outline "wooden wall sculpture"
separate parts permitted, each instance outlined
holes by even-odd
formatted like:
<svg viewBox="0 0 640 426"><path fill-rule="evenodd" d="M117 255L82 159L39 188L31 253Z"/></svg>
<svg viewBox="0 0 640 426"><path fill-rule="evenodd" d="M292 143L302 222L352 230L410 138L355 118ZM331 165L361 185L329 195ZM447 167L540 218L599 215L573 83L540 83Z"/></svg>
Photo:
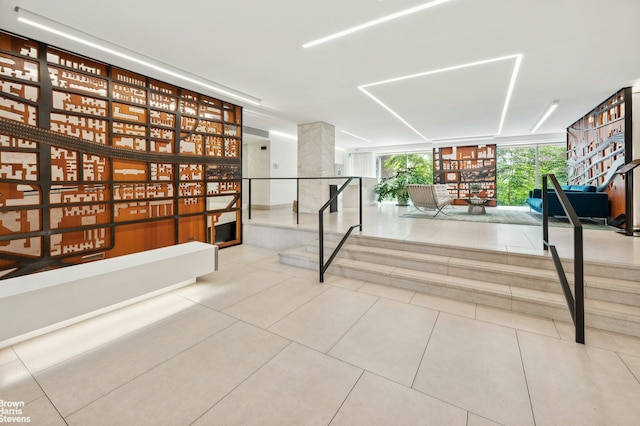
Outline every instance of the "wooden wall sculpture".
<svg viewBox="0 0 640 426"><path fill-rule="evenodd" d="M626 176L615 173L620 167L632 160L632 120L625 117L631 117L630 112L632 95L630 87L619 91L573 124L567 130L568 172L568 184L593 185L608 193L610 202L610 222L621 216L626 214ZM625 222L615 221L620 224Z"/></svg>
<svg viewBox="0 0 640 426"><path fill-rule="evenodd" d="M434 183L447 183L449 193L456 198L453 204L467 204L460 199L471 197L471 184L479 184L482 189L478 196L485 198L496 199L496 163L497 153L495 144L488 145L466 146L433 148L434 168ZM488 206L496 206L497 201L488 202Z"/></svg>
<svg viewBox="0 0 640 426"><path fill-rule="evenodd" d="M107 257L112 257L190 241L216 242L223 246L241 243L241 182L242 112L241 107L57 49L40 42L0 33L0 279ZM215 236L223 223L226 237Z"/></svg>

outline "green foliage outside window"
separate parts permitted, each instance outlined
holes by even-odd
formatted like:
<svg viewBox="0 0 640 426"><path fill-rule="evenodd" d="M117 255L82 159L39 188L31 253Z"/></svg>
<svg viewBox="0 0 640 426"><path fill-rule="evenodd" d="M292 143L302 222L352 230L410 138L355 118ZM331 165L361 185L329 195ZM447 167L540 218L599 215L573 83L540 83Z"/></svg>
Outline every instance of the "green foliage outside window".
<svg viewBox="0 0 640 426"><path fill-rule="evenodd" d="M541 185L535 183L535 159L536 151L534 146L526 148L497 148L497 188L498 204L504 206L523 206L530 190ZM539 151L539 176L550 173L554 173L561 184L567 182L566 152L564 146L540 146Z"/></svg>
<svg viewBox="0 0 640 426"><path fill-rule="evenodd" d="M377 196L378 201L397 199L399 203L404 204L408 199L408 193L406 189L408 184L425 184L433 182L433 163L431 155L417 154L396 154L384 159L383 167L385 171L384 176L374 189Z"/></svg>

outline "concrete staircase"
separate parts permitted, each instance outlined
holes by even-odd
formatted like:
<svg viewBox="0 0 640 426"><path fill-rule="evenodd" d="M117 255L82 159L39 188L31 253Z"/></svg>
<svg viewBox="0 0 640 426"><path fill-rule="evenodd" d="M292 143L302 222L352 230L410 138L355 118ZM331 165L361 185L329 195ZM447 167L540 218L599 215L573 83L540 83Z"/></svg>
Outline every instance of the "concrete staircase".
<svg viewBox="0 0 640 426"><path fill-rule="evenodd" d="M350 238L326 273L413 290L442 297L474 303L545 318L572 322L552 260L550 256L513 253L379 238L354 235ZM631 265L585 262L585 325L589 327L640 337L640 268ZM280 260L283 264L318 270L318 241L314 240L303 246L280 251ZM337 236L327 236L325 240L325 261L336 246ZM563 266L572 283L573 262L563 259Z"/></svg>

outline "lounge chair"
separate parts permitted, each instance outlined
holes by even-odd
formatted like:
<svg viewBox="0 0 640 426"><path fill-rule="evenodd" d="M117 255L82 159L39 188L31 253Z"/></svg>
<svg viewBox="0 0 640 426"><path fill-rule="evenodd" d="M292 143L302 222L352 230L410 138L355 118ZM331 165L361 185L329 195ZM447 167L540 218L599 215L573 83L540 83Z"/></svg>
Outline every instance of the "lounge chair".
<svg viewBox="0 0 640 426"><path fill-rule="evenodd" d="M426 213L425 209L436 210L434 217L441 212L443 208L450 204L454 199L448 192L447 185L443 184L427 185L420 185L410 184L407 188L412 203L416 209ZM443 214L447 215L444 211Z"/></svg>

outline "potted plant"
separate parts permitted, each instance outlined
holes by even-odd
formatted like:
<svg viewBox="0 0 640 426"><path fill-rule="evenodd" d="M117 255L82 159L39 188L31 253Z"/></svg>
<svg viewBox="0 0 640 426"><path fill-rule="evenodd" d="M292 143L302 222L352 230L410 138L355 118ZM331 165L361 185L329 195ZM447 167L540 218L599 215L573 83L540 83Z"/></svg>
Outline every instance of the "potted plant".
<svg viewBox="0 0 640 426"><path fill-rule="evenodd" d="M407 189L408 184L419 184L426 183L426 178L418 173L415 168L408 168L397 171L395 175L381 180L374 188L374 192L377 194L377 201L380 202L386 199L396 199L398 205L408 205L409 197Z"/></svg>
<svg viewBox="0 0 640 426"><path fill-rule="evenodd" d="M471 183L470 186L470 192L475 196L476 196L481 192L482 188L482 187L480 183Z"/></svg>

